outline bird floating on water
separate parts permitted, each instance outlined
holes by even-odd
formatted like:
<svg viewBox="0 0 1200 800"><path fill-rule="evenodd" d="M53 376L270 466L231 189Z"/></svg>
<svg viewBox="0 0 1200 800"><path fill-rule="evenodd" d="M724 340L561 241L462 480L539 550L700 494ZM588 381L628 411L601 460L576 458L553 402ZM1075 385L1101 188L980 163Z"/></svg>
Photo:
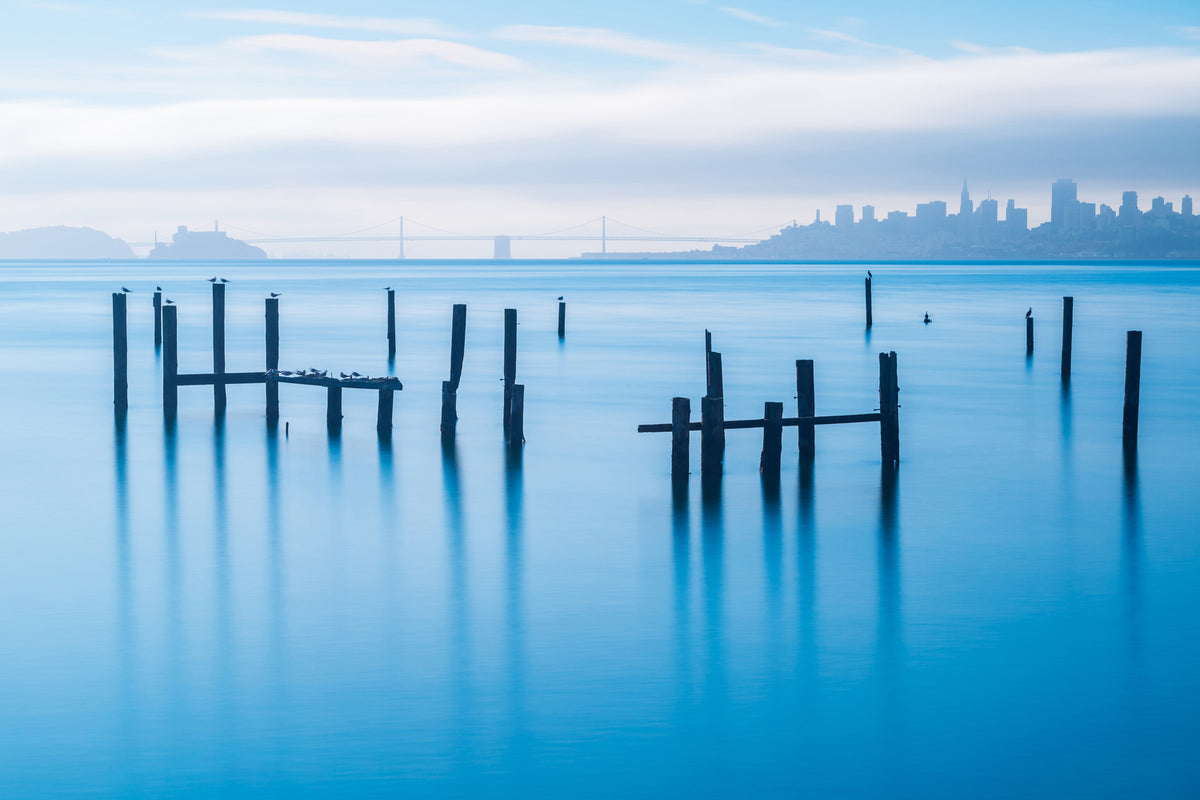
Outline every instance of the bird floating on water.
<svg viewBox="0 0 1200 800"><path fill-rule="evenodd" d="M931 319L928 313L926 312L923 320L924 324L930 324L932 320Z"/></svg>

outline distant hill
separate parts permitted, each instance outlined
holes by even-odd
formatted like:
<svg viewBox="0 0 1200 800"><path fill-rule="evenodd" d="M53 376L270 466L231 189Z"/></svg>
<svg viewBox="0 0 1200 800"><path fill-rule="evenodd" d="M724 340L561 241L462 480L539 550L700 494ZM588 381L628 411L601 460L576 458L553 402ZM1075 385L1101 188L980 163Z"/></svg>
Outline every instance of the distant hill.
<svg viewBox="0 0 1200 800"><path fill-rule="evenodd" d="M134 253L125 241L113 238L102 232L91 228L81 227L54 226L22 230L9 233L0 233L0 259L110 259L134 258Z"/></svg>
<svg viewBox="0 0 1200 800"><path fill-rule="evenodd" d="M189 231L186 226L180 226L173 236L171 245L160 241L148 255L149 259L220 260L264 259L268 256L263 250L236 239L230 238L224 231Z"/></svg>

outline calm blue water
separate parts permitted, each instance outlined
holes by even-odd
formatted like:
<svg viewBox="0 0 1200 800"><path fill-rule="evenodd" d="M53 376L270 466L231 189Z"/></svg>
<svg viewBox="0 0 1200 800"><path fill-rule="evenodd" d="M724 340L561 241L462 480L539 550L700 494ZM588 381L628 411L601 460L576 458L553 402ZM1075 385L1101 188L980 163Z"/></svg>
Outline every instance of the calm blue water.
<svg viewBox="0 0 1200 800"><path fill-rule="evenodd" d="M875 267L875 328L863 332L861 267L283 262L217 266L113 263L0 265L0 501L0 796L666 797L1186 797L1200 792L1200 421L1199 270L1183 268ZM703 329L724 355L726 418L760 417L768 399L795 413L794 359L815 358L818 414L875 410L879 351L899 353L902 464L893 485L881 474L877 425L819 427L814 471L800 473L793 428L786 431L781 491L764 490L757 470L761 433L730 431L721 499L705 502L695 475L685 505L672 504L668 434L636 434L638 423L670 421L670 397L704 394ZM149 291L161 283L179 307L181 372L211 369L209 276L228 276L228 370L262 369L263 296L281 291L282 365L387 374L384 284L398 288L399 350L392 372L403 379L391 447L378 444L373 393L346 391L343 435L326 436L323 390L283 386L280 434L265 431L262 386L231 386L225 424L214 426L210 388L181 388L177 430L164 432ZM506 461L501 432L502 308L520 309L518 380L526 385L526 447L519 463ZM441 381L448 377L451 304L470 307L457 449L444 455L437 439ZM130 412L122 433L112 417L110 291L130 286ZM1141 438L1136 464L1123 460L1120 446L1125 330L1144 330ZM1075 295L1075 375L1065 395L1059 382L1060 297ZM1023 315L1034 307L1038 351L1025 360ZM567 340L555 337L556 296L568 299Z"/></svg>

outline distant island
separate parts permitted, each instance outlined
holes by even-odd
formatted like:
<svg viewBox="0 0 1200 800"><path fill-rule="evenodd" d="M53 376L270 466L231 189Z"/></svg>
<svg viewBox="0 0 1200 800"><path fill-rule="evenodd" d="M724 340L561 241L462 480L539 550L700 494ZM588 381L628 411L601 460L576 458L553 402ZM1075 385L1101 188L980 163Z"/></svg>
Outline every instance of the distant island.
<svg viewBox="0 0 1200 800"><path fill-rule="evenodd" d="M263 250L236 239L231 238L223 231L189 231L186 226L179 226L170 243L158 242L147 256L151 259L197 260L223 260L236 259L240 260L267 259L267 254Z"/></svg>
<svg viewBox="0 0 1200 800"><path fill-rule="evenodd" d="M964 181L957 214L948 214L945 200L918 204L914 215L898 210L876 219L874 206L864 205L856 222L852 205L837 205L833 224L821 219L819 210L813 224L788 226L763 242L739 247L716 245L710 250L664 253L586 253L584 259L648 259L791 260L903 260L1200 259L1200 218L1193 213L1192 197L1184 195L1178 212L1163 196L1153 198L1150 210L1140 211L1136 191L1126 191L1118 208L1078 200L1075 181L1061 178L1051 186L1051 220L1030 230L1027 210L1008 200L1002 220L998 201L989 197L975 205Z"/></svg>
<svg viewBox="0 0 1200 800"><path fill-rule="evenodd" d="M125 241L113 238L100 231L85 227L52 226L35 228L0 234L0 259L126 259L135 257L133 251Z"/></svg>

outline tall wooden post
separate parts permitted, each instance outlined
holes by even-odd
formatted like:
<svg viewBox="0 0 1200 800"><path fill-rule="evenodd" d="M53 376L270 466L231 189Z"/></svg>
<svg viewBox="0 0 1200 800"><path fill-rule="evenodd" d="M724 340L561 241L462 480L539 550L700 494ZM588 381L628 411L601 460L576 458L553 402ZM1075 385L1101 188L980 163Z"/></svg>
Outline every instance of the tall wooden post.
<svg viewBox="0 0 1200 800"><path fill-rule="evenodd" d="M871 276L865 277L865 305L866 327L869 328L873 325L872 312Z"/></svg>
<svg viewBox="0 0 1200 800"><path fill-rule="evenodd" d="M524 385L516 384L513 388L509 437L509 446L513 448L520 448L525 441L523 423L524 401Z"/></svg>
<svg viewBox="0 0 1200 800"><path fill-rule="evenodd" d="M1073 297L1063 297L1063 317L1061 371L1062 379L1064 383L1069 381L1071 373L1073 316Z"/></svg>
<svg viewBox="0 0 1200 800"><path fill-rule="evenodd" d="M723 397L723 382L722 359L721 353L717 352L708 352L708 367L707 372L708 378L706 395L713 397Z"/></svg>
<svg viewBox="0 0 1200 800"><path fill-rule="evenodd" d="M1140 392L1140 380L1142 337L1142 331L1128 331L1123 416L1123 445L1128 449L1136 448L1137 441Z"/></svg>
<svg viewBox="0 0 1200 800"><path fill-rule="evenodd" d="M707 329L705 329L705 358L706 380L706 395L711 394L710 359L710 355L712 352L712 333Z"/></svg>
<svg viewBox="0 0 1200 800"><path fill-rule="evenodd" d="M226 387L219 377L225 373L225 284L218 281L212 284L212 332L213 354L213 371L216 378L213 385L214 397L214 412L218 415L224 414L226 407Z"/></svg>
<svg viewBox="0 0 1200 800"><path fill-rule="evenodd" d="M128 366L127 305L126 295L122 292L117 292L112 294L113 351L114 365L114 409L117 414L125 414L128 408L128 382L127 378Z"/></svg>
<svg viewBox="0 0 1200 800"><path fill-rule="evenodd" d="M177 382L178 368L177 345L177 306L170 304L165 304L162 309L163 315L164 340L163 345L163 402L164 418L169 421L173 421L176 417L178 392Z"/></svg>
<svg viewBox="0 0 1200 800"><path fill-rule="evenodd" d="M814 361L810 360L796 360L797 409L797 414L801 421L798 426L798 449L802 459L812 459L815 454L815 425L811 422L803 422L804 418L815 417Z"/></svg>
<svg viewBox="0 0 1200 800"><path fill-rule="evenodd" d="M764 410L763 447L760 459L760 470L763 477L778 479L781 467L783 402L765 402Z"/></svg>
<svg viewBox="0 0 1200 800"><path fill-rule="evenodd" d="M705 396L701 401L701 464L703 477L714 477L722 474L722 465L725 446L723 397Z"/></svg>
<svg viewBox="0 0 1200 800"><path fill-rule="evenodd" d="M503 405L503 427L506 435L510 430L513 388L515 384L516 362L517 309L504 309L504 348L503 379L504 394Z"/></svg>
<svg viewBox="0 0 1200 800"><path fill-rule="evenodd" d="M558 306L558 326L557 331L559 339L564 339L565 335L566 301L559 301Z"/></svg>
<svg viewBox="0 0 1200 800"><path fill-rule="evenodd" d="M1026 351L1027 355L1032 355L1034 351L1034 321L1032 316L1027 316L1025 320L1026 324Z"/></svg>
<svg viewBox="0 0 1200 800"><path fill-rule="evenodd" d="M162 342L162 292L156 290L153 295L152 302L154 314L154 344L156 349L160 347Z"/></svg>
<svg viewBox="0 0 1200 800"><path fill-rule="evenodd" d="M895 351L879 354L880 392L880 428L882 461L886 465L895 465L899 462L898 399L897 358Z"/></svg>
<svg viewBox="0 0 1200 800"><path fill-rule="evenodd" d="M442 401L440 431L443 442L452 442L455 436L457 418L456 393L460 383L465 349L466 304L454 304L452 315L452 337L450 359L450 380L442 382Z"/></svg>
<svg viewBox="0 0 1200 800"><path fill-rule="evenodd" d="M268 371L279 370L279 303L278 298L266 298L265 303L265 366ZM267 381L265 385L266 409L266 416L269 425L276 425L279 415L279 387L277 382Z"/></svg>
<svg viewBox="0 0 1200 800"><path fill-rule="evenodd" d="M342 416L342 389L340 385L336 384L330 384L327 389L327 428L330 434L335 434L340 432Z"/></svg>
<svg viewBox="0 0 1200 800"><path fill-rule="evenodd" d="M689 473L690 399L685 397L674 397L672 403L672 475L675 480L686 480Z"/></svg>
<svg viewBox="0 0 1200 800"><path fill-rule="evenodd" d="M388 359L394 359L396 351L396 325L395 302L395 289L387 289L387 325Z"/></svg>
<svg viewBox="0 0 1200 800"><path fill-rule="evenodd" d="M389 388L379 389L378 396L377 421L377 432L381 438L387 438L391 435L393 423L394 390Z"/></svg>

